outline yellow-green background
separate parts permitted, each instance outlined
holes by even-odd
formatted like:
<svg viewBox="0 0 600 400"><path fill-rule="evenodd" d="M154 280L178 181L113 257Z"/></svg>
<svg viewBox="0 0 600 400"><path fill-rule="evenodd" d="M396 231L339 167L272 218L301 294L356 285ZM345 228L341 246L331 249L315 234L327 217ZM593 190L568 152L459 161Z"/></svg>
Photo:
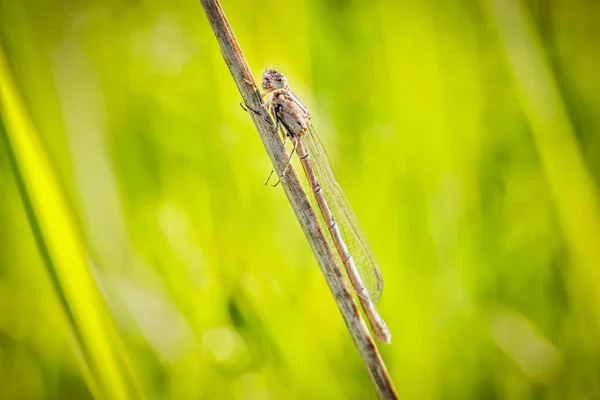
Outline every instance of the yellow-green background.
<svg viewBox="0 0 600 400"><path fill-rule="evenodd" d="M600 221L598 187L600 172L600 7L596 0L382 1L223 1L223 6L256 78L267 65L280 69L311 111L340 182L351 201L383 272L385 287L379 309L393 333L393 344L379 347L402 399L600 399ZM72 265L43 264L17 183L19 163L36 163L0 140L0 399L79 399L92 397L94 382L123 381L152 399L355 399L375 397L373 387L281 188L265 188L262 183L272 167L225 65L198 1L78 1L0 0L0 41L28 116L42 144L87 243L90 269L111 313L102 307L77 306L90 293L83 284L63 299L54 280L68 282ZM78 343L84 336L93 354L121 354L126 368L105 371L103 380L86 370ZM83 326L93 313L114 319L119 335L104 335L104 348L91 331L73 329L65 315L73 315ZM64 231L50 224L39 240L62 242ZM15 138L24 133L10 128L4 108L2 135ZM36 215L49 193L38 192Z"/></svg>

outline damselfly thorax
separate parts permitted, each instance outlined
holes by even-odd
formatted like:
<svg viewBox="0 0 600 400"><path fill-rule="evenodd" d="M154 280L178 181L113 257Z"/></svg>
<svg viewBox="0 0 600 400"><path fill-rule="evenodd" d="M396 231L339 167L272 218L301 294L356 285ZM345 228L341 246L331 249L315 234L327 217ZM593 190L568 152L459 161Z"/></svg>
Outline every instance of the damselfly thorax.
<svg viewBox="0 0 600 400"><path fill-rule="evenodd" d="M280 123L284 126L287 133L292 139L300 138L308 131L310 120L310 115L303 109L285 92L276 94L273 98L272 105L274 113L276 114Z"/></svg>

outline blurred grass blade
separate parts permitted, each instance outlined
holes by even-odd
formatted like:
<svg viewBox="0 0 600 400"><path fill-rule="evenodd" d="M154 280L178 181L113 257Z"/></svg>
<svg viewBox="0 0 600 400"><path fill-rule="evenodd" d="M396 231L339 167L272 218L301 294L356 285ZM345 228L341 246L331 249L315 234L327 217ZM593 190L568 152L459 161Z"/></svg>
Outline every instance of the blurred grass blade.
<svg viewBox="0 0 600 400"><path fill-rule="evenodd" d="M564 104L538 34L529 15L518 0L490 0L492 17L498 29L500 41L503 47L521 104L531 127L547 181L553 196L559 220L562 226L571 254L578 291L572 295L580 296L579 288L586 288L584 299L590 300L596 314L596 318L600 318L600 270L597 265L600 258L600 215L599 194L591 176L586 167Z"/></svg>
<svg viewBox="0 0 600 400"><path fill-rule="evenodd" d="M145 398L131 367L122 343L107 306L92 276L91 265L82 235L51 165L38 138L10 73L3 50L0 45L0 112L4 126L2 135L6 141L9 154L33 231L41 254L66 315L78 349L84 375L92 395L99 399L134 399Z"/></svg>

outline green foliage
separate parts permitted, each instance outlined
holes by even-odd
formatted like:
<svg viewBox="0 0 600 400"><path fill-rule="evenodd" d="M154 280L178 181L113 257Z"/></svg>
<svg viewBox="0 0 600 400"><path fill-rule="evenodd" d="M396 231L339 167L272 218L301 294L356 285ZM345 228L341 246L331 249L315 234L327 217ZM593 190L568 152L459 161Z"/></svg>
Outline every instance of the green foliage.
<svg viewBox="0 0 600 400"><path fill-rule="evenodd" d="M73 214L38 138L8 70L0 47L0 102L4 121L7 128L0 126L15 179L42 259L68 321L75 346L81 360L81 367L91 392L98 398L128 399L133 398L142 398L136 379L130 370L129 361L105 303L91 274L88 254Z"/></svg>
<svg viewBox="0 0 600 400"><path fill-rule="evenodd" d="M0 1L0 40L9 66L0 81L4 141L0 145L0 398L130 398L140 391L155 399L206 398L373 398L373 388L282 190L262 186L271 167L221 56L198 2ZM464 399L595 398L600 392L599 292L600 220L598 189L600 173L600 101L598 8L592 0L547 2L489 1L484 2L358 1L221 2L256 77L269 65L287 74L293 89L309 107L340 182L348 196L380 264L386 282L379 308L393 334L393 345L379 347L402 399ZM75 246L77 257L48 264L41 254L45 244L60 252ZM32 159L13 140L27 138L38 143ZM23 97L26 108L10 113L7 101ZM9 75L15 76L15 89L7 96ZM96 329L85 324L98 318L102 322ZM48 178L53 184L37 190Z"/></svg>

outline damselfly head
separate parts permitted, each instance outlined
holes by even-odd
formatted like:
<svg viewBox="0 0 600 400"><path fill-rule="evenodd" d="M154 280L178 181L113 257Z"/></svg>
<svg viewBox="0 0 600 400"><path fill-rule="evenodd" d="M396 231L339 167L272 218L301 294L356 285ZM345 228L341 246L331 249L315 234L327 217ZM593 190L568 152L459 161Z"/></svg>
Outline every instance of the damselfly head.
<svg viewBox="0 0 600 400"><path fill-rule="evenodd" d="M272 69L267 69L263 72L262 81L262 89L269 91L286 88L288 84L287 79L285 75Z"/></svg>

